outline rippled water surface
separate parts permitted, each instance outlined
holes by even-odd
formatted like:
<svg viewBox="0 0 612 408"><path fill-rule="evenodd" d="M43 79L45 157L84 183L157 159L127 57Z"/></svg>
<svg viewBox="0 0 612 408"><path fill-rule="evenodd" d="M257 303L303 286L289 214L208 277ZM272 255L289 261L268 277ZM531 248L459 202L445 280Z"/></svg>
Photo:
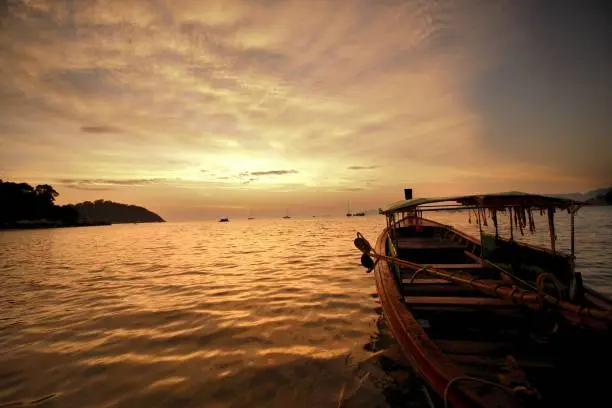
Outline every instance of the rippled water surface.
<svg viewBox="0 0 612 408"><path fill-rule="evenodd" d="M373 242L385 222L381 216L334 219L236 220L224 224L215 222L151 224L47 230L0 232L0 406L21 404L60 407L244 407L335 407L341 387L353 374L348 363L368 359L372 336L377 334L373 276L364 274L352 242L357 229ZM577 223L578 264L589 283L611 294L612 286L612 260L608 245L612 238L612 212L610 208L583 208ZM367 394L359 406L390 406L382 395ZM437 218L472 229L465 216L445 214Z"/></svg>

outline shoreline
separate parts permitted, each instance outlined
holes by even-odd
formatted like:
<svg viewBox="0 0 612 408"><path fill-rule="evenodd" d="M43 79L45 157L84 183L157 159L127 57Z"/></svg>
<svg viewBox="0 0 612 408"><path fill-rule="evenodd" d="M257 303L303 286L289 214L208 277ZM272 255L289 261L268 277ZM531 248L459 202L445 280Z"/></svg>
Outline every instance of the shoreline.
<svg viewBox="0 0 612 408"><path fill-rule="evenodd" d="M139 221L119 222L95 221L88 222L66 223L59 221L46 221L42 222L26 221L22 221L7 223L0 223L0 231L5 230L19 230L42 229L71 228L84 227L107 226L118 224L132 224L155 223L164 223L167 221Z"/></svg>
<svg viewBox="0 0 612 408"><path fill-rule="evenodd" d="M109 222L90 222L67 224L60 222L25 222L21 222L5 223L0 224L0 230L19 230L42 229L68 228L81 227L106 226L113 225Z"/></svg>

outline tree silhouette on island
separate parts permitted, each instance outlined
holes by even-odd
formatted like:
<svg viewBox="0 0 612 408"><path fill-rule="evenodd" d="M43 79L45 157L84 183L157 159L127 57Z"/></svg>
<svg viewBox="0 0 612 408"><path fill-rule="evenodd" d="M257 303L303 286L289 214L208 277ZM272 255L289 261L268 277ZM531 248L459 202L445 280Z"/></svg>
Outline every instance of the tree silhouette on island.
<svg viewBox="0 0 612 408"><path fill-rule="evenodd" d="M161 222L166 222L159 215L143 207L118 203L100 199L93 202L87 201L75 205L74 207L78 210L79 214L82 218L99 222L118 223L138 223Z"/></svg>
<svg viewBox="0 0 612 408"><path fill-rule="evenodd" d="M165 222L160 216L142 207L117 203L104 200L88 201L74 205L55 205L55 199L60 195L52 186L45 184L34 187L26 183L6 182L0 179L0 229L66 227L104 225L119 223Z"/></svg>

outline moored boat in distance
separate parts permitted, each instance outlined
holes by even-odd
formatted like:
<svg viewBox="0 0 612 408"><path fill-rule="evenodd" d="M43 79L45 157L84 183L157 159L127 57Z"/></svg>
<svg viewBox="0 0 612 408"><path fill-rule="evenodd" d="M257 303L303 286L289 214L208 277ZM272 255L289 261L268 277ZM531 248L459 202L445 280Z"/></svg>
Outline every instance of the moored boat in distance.
<svg viewBox="0 0 612 408"><path fill-rule="evenodd" d="M220 217L219 222L229 222L229 218L221 218Z"/></svg>
<svg viewBox="0 0 612 408"><path fill-rule="evenodd" d="M420 376L438 396L443 406L466 407L493 407L596 406L608 398L607 371L612 363L612 352L608 351L612 336L612 300L583 283L581 273L575 271L574 216L583 203L561 198L527 194L496 194L412 199L411 190L406 190L406 199L381 210L388 221L373 248L360 233L354 244L363 252L362 264L374 272L377 289L386 321L403 353ZM468 211L479 227L480 239L449 226L423 217L423 212ZM551 248L545 248L518 241L521 235L535 232L534 212L548 215ZM554 218L556 209L570 213L570 253L558 251ZM509 237L501 237L499 217L508 216ZM484 228L489 222L496 228L494 233L486 232Z"/></svg>

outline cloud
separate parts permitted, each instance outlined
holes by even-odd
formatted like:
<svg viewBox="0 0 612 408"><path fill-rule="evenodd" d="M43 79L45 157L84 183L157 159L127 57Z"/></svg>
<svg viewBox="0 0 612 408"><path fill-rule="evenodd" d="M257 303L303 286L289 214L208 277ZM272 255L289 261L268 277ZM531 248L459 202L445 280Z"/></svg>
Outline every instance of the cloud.
<svg viewBox="0 0 612 408"><path fill-rule="evenodd" d="M163 183L172 180L164 179L59 179L57 182L67 187L86 189L99 189L105 186L139 186Z"/></svg>
<svg viewBox="0 0 612 408"><path fill-rule="evenodd" d="M88 133L119 133L122 131L118 127L105 125L99 125L97 126L83 126L81 127L81 131Z"/></svg>
<svg viewBox="0 0 612 408"><path fill-rule="evenodd" d="M97 68L65 69L51 70L42 80L52 86L65 91L72 90L75 94L88 95L100 94L102 96L110 96L121 92L122 88L113 77L114 75L113 71L108 68Z"/></svg>
<svg viewBox="0 0 612 408"><path fill-rule="evenodd" d="M354 192L359 191L363 191L366 189L362 187L346 187L345 188L341 188L337 189L337 191Z"/></svg>
<svg viewBox="0 0 612 408"><path fill-rule="evenodd" d="M115 188L98 186L93 186L77 184L68 184L63 186L63 187L76 190L89 191L110 191L115 190Z"/></svg>
<svg viewBox="0 0 612 408"><path fill-rule="evenodd" d="M249 174L253 176L258 176L277 175L297 174L299 172L298 171L291 169L293 170L274 170L262 171L258 171L247 173L245 174Z"/></svg>
<svg viewBox="0 0 612 408"><path fill-rule="evenodd" d="M600 178L606 172L612 172L612 166L605 157L612 148L612 122L603 106L612 106L612 93L599 91L612 87L612 80L605 72L612 70L612 54L600 51L609 46L612 35L612 26L608 23L609 8L603 4L582 11L570 2L560 2L552 15L550 6L536 2L529 6L516 8L501 21L500 31L508 33L503 37L503 52L498 52L499 42L490 38L475 42L468 58L479 54L488 56L487 64L467 82L463 96L471 111L477 115L482 129L482 146L485 153L500 156L498 152L503 151L504 161L520 161L544 164L565 173L568 169ZM577 134L581 134L579 144Z"/></svg>
<svg viewBox="0 0 612 408"><path fill-rule="evenodd" d="M611 31L600 11L563 3L551 13L551 6L492 2L387 1L317 2L317 7L303 0L264 2L183 0L175 2L147 0L83 2L39 0L13 3L2 10L0 44L0 166L4 176L35 178L43 176L76 181L71 186L121 187L137 180L181 178L181 182L148 183L162 198L171 186L205 186L211 194L234 187L268 192L291 188L306 196L315 190L336 191L354 187L366 173L380 181L379 189L391 188L393 174L413 174L424 187L450 181L461 190L483 184L502 191L509 182L545 188L551 183L568 183L569 190L590 188L609 180L612 122L607 114L610 98L612 59L607 51ZM126 184L100 183L106 180L126 180ZM383 163L394 163L391 173ZM374 166L353 163L381 163Z"/></svg>
<svg viewBox="0 0 612 408"><path fill-rule="evenodd" d="M380 166L350 166L346 168L350 170L371 170L376 169Z"/></svg>

